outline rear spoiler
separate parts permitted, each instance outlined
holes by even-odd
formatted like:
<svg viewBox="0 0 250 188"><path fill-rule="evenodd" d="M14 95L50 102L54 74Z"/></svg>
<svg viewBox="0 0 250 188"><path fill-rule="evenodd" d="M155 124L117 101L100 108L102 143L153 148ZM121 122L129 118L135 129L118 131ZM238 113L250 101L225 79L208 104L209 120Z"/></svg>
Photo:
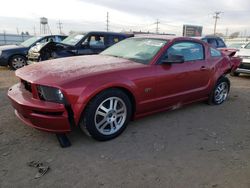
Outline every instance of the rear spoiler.
<svg viewBox="0 0 250 188"><path fill-rule="evenodd" d="M235 55L239 50L238 49L228 48L220 48L219 50L224 54L227 56L231 57L235 56Z"/></svg>

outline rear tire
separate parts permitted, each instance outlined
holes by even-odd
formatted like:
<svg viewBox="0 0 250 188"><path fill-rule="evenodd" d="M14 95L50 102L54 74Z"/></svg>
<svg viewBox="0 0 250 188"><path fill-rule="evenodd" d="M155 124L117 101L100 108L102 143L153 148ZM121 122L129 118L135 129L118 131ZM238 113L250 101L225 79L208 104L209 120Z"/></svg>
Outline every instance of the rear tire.
<svg viewBox="0 0 250 188"><path fill-rule="evenodd" d="M132 107L131 102L128 96L122 91L118 89L109 89L100 93L93 98L87 106L85 111L82 115L80 123L80 127L82 131L86 133L95 139L100 141L104 141L112 139L116 137L122 133L125 129L131 117L132 113Z"/></svg>
<svg viewBox="0 0 250 188"><path fill-rule="evenodd" d="M217 82L213 90L210 95L208 103L212 105L219 105L223 103L227 98L229 94L230 88L230 82L228 78L226 77L221 77Z"/></svg>
<svg viewBox="0 0 250 188"><path fill-rule="evenodd" d="M23 67L23 66L27 65L27 63L26 58L20 55L15 55L11 57L9 63L9 65L12 70L16 70Z"/></svg>

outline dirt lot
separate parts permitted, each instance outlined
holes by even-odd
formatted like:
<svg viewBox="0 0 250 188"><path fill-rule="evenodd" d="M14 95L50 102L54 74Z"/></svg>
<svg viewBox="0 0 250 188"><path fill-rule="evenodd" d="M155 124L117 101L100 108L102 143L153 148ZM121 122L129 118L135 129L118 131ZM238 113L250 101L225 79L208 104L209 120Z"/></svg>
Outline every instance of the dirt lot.
<svg viewBox="0 0 250 188"><path fill-rule="evenodd" d="M230 78L232 85L231 93L227 102L220 106L209 106L204 103L199 103L174 111L161 113L130 123L126 131L117 139L107 142L98 142L82 134L80 130L76 130L69 135L73 147L61 149L54 135L41 132L26 126L15 117L14 112L6 96L7 88L17 82L13 72L0 67L0 187L73 187L108 187L148 187L205 188L209 187L240 188L250 188L250 77ZM34 179L37 169L28 167L26 162L37 160L48 163L51 170L40 179Z"/></svg>

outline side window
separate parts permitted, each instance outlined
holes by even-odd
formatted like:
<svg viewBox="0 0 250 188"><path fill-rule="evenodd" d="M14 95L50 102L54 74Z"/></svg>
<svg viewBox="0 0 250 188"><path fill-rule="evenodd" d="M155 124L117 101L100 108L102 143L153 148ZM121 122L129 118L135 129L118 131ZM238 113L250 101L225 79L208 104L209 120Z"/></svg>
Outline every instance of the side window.
<svg viewBox="0 0 250 188"><path fill-rule="evenodd" d="M120 36L118 36L110 35L108 41L109 46L110 46L122 40Z"/></svg>
<svg viewBox="0 0 250 188"><path fill-rule="evenodd" d="M89 40L89 45L92 49L92 47L95 48L101 48L105 47L104 42L104 36L100 35L91 35L88 40Z"/></svg>
<svg viewBox="0 0 250 188"><path fill-rule="evenodd" d="M188 61L203 60L204 58L204 52L203 45L198 43L192 42L178 42L170 47L167 51L166 58L170 57L174 55L179 55L184 57L184 61Z"/></svg>
<svg viewBox="0 0 250 188"><path fill-rule="evenodd" d="M63 38L60 36L55 36L55 40L53 41L57 42L61 42Z"/></svg>
<svg viewBox="0 0 250 188"><path fill-rule="evenodd" d="M212 48L210 48L210 51L211 57L221 57L222 55L220 51L216 49Z"/></svg>
<svg viewBox="0 0 250 188"><path fill-rule="evenodd" d="M220 39L218 39L217 42L218 42L218 46L219 48L223 48L226 47L225 43L223 43L225 42Z"/></svg>
<svg viewBox="0 0 250 188"><path fill-rule="evenodd" d="M207 42L213 47L217 48L217 44L216 39L212 38L208 38L210 39L207 39Z"/></svg>

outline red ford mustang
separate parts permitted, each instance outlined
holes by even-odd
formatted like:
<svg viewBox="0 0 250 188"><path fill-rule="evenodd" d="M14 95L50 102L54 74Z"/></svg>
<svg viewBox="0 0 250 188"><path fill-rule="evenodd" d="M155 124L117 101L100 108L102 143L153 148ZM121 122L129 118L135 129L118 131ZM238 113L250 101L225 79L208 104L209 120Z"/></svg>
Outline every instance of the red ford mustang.
<svg viewBox="0 0 250 188"><path fill-rule="evenodd" d="M127 39L107 49L99 55L73 57L42 62L25 67L16 71L16 76L20 78L20 82L9 89L8 94L17 116L28 125L41 130L56 133L67 133L77 126L97 140L108 140L120 135L130 120L161 111L175 109L187 104L199 101L207 101L211 104L220 104L225 101L229 93L230 83L225 75L236 69L240 63L240 60L211 47L207 44L197 39L178 37L171 38L164 36L142 36Z"/></svg>

